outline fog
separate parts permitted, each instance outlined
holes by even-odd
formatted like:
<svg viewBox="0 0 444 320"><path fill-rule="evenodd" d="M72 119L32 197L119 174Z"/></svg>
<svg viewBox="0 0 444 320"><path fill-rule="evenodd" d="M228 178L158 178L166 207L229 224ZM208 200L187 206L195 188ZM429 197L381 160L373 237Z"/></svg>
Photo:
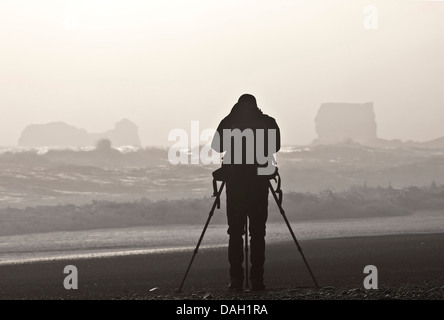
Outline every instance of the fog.
<svg viewBox="0 0 444 320"><path fill-rule="evenodd" d="M137 123L143 145L166 145L169 131L175 128L189 128L191 120L201 121L201 128L216 127L221 118L227 114L240 95L247 92L255 95L262 110L276 118L282 130L282 143L287 144L308 144L316 138L314 119L321 104L328 102L374 103L378 132L380 138L426 141L444 135L443 117L444 39L444 3L405 0L375 1L342 0L270 1L247 0L241 1L196 0L130 1L91 0L87 1L14 0L0 2L0 38L2 42L0 57L0 145L16 145L22 130L29 124L62 121L92 132L104 132L124 117ZM369 3L378 9L378 30L364 29L364 9Z"/></svg>

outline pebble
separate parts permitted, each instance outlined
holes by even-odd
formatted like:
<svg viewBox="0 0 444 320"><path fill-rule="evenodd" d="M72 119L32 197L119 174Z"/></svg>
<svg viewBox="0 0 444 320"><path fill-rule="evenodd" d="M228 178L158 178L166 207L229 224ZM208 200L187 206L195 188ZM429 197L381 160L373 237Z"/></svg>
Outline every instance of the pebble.
<svg viewBox="0 0 444 320"><path fill-rule="evenodd" d="M289 289L270 289L263 293L244 292L240 293L234 293L224 289L212 289L211 293L207 291L198 291L206 294L198 294L189 292L185 294L166 292L171 295L157 296L159 295L142 295L138 298L166 300L176 299L211 300L209 299L235 300L248 300L254 298L254 300L279 300L283 299L300 300L316 300L329 299L327 300L370 299L380 300L389 299L402 299L406 300L417 299L425 300L430 299L435 299L444 300L444 286L429 283L419 284L414 285L408 284L404 284L397 286L385 287L378 290L365 290L362 288L336 288L332 286L328 286L317 290L307 288ZM129 299L136 299L130 296Z"/></svg>

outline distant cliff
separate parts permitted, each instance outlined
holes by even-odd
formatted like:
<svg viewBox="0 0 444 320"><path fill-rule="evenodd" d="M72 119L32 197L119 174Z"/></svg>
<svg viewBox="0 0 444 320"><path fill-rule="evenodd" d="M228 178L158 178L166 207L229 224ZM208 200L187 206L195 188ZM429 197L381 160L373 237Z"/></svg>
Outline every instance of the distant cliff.
<svg viewBox="0 0 444 320"><path fill-rule="evenodd" d="M114 128L103 133L88 133L85 129L80 129L62 122L57 122L45 124L36 124L30 125L23 130L18 142L18 146L31 147L53 147L84 146L94 146L99 140L106 139L110 140L113 146L136 145L141 145L137 126L132 122L126 119L117 122Z"/></svg>
<svg viewBox="0 0 444 320"><path fill-rule="evenodd" d="M323 103L320 108L315 119L316 129L318 138L314 143L323 144L334 144L349 141L357 142L363 144L371 143L377 139L377 125L375 119L375 115L372 103L357 104L353 103Z"/></svg>
<svg viewBox="0 0 444 320"><path fill-rule="evenodd" d="M432 149L444 149L444 136L430 141L423 142L411 141L404 141L397 139L389 140L377 137L377 125L374 112L373 103L365 103L361 104L351 103L323 103L319 109L315 119L316 130L318 138L313 141L312 145L324 145L341 144L345 142L352 142L371 147L386 148L409 148Z"/></svg>

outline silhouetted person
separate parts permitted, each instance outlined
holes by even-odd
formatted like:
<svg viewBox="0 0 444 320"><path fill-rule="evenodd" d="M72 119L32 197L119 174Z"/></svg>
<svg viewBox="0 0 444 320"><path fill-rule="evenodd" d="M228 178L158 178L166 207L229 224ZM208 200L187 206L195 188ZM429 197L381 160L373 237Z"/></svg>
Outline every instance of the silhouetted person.
<svg viewBox="0 0 444 320"><path fill-rule="evenodd" d="M279 128L274 119L264 114L258 109L255 97L246 93L240 97L238 102L232 109L229 115L223 119L217 129L217 133L212 142L212 148L218 152L227 152L224 157L223 166L226 183L228 229L229 239L228 256L230 264L230 276L231 280L229 288L233 290L242 290L244 277L243 262L244 258L243 249L243 238L246 219L249 218L249 231L251 238L251 262L250 277L253 290L265 290L263 279L265 255L265 245L266 223L268 215L268 187L269 175L258 175L258 168L267 166L266 164L258 163L256 158L259 143L265 144L262 150L269 151L264 153L269 158L280 149L280 135ZM236 148L235 138L231 138L231 144L227 145L227 136L223 135L229 130L246 133L242 140L242 149ZM254 133L253 147L247 137L246 130ZM270 128L275 132L274 140L270 145L268 138ZM262 140L257 136L258 129L262 129L265 135ZM238 152L242 152L241 163L234 161ZM252 155L255 159L253 163L248 161Z"/></svg>

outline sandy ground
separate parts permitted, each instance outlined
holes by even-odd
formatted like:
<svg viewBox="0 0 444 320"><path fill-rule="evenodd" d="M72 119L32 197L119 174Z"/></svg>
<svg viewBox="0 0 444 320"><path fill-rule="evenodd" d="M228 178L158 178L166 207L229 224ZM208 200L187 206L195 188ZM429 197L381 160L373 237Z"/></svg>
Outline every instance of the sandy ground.
<svg viewBox="0 0 444 320"><path fill-rule="evenodd" d="M258 293L247 290L241 293L231 293L226 288L229 281L226 249L200 249L181 294L176 292L192 254L191 251L175 253L164 253L145 255L71 261L58 261L6 266L0 266L0 299L153 299L162 300L185 299L237 299L242 300L273 299L444 299L444 234L423 234L421 235L406 235L330 239L301 241L301 246L322 289L313 289L313 283L294 244L290 242L268 245L265 278L267 290ZM62 271L66 265L76 265L79 273L79 290L67 290L62 286L65 275ZM363 283L365 276L362 271L367 264L378 267L379 289L370 291L364 290Z"/></svg>

